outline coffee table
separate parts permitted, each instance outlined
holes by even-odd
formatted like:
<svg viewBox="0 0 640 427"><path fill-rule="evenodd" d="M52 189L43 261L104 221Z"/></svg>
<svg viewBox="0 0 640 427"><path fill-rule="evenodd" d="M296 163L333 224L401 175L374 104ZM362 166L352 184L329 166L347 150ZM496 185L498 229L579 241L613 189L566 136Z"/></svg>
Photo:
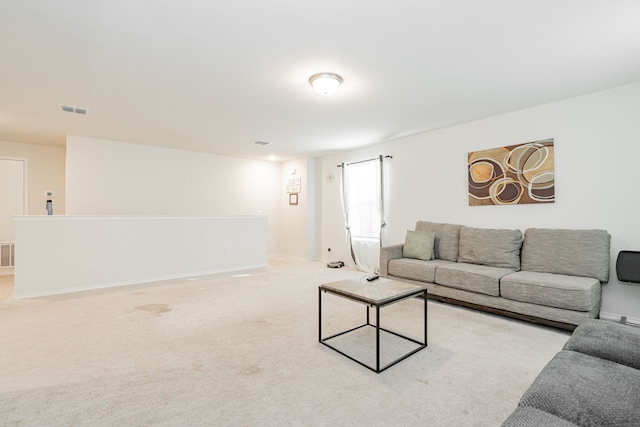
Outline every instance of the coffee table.
<svg viewBox="0 0 640 427"><path fill-rule="evenodd" d="M364 278L338 281L319 286L319 342L367 368L377 373L382 372L426 347L427 347L427 287L381 278L370 282ZM420 295L424 298L424 340L420 341L381 327L380 318L380 308ZM327 337L323 338L322 333L322 293L329 293L362 304L366 305L366 322L360 325ZM375 368L349 355L328 343L332 339L366 327L375 327L376 341L376 361ZM418 347L384 366L380 367L380 331L384 331L419 345ZM370 308L375 308L375 325L370 322Z"/></svg>

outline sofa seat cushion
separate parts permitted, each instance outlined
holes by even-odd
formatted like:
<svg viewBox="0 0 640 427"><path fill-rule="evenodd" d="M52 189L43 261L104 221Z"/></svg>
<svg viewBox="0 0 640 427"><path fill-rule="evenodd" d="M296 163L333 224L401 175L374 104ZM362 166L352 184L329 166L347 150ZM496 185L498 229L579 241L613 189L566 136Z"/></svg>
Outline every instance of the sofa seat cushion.
<svg viewBox="0 0 640 427"><path fill-rule="evenodd" d="M506 276L501 279L500 290L500 295L507 299L571 310L582 311L588 311L598 306L601 300L601 285L599 281L593 278L577 277L558 274L532 272L528 271L520 271Z"/></svg>
<svg viewBox="0 0 640 427"><path fill-rule="evenodd" d="M511 269L493 267L481 265L464 263L457 263L447 264L437 267L435 278L435 283L445 286L484 294L494 296L500 296L500 288L499 283L501 278L506 275L515 272Z"/></svg>
<svg viewBox="0 0 640 427"><path fill-rule="evenodd" d="M431 260L427 261L407 258L402 258L398 259L389 260L388 267L388 275L413 280L434 283L435 281L435 276L437 267L448 264L452 264L452 262L443 260Z"/></svg>
<svg viewBox="0 0 640 427"><path fill-rule="evenodd" d="M579 352L611 361L631 367L636 369L640 369L640 328L635 327L603 320L596 320L594 319L583 322L576 328L563 349Z"/></svg>
<svg viewBox="0 0 640 427"><path fill-rule="evenodd" d="M548 413L535 408L524 406L519 406L503 423L500 427L540 427L544 426L563 427L573 427L577 425Z"/></svg>
<svg viewBox="0 0 640 427"><path fill-rule="evenodd" d="M573 351L561 350L541 372L527 391L523 395L519 405L536 408L581 426L640 426L640 395L637 391L640 383L640 371L626 366Z"/></svg>
<svg viewBox="0 0 640 427"><path fill-rule="evenodd" d="M460 230L460 241L458 262L478 264L502 268L510 268L514 270L520 270L520 250L522 245L523 237L521 230L493 229L487 229L462 226Z"/></svg>

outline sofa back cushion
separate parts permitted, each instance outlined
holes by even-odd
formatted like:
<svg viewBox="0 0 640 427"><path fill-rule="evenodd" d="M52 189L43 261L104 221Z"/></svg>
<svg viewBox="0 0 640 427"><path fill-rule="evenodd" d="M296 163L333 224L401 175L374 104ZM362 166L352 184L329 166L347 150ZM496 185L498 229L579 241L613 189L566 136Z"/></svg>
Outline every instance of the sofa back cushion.
<svg viewBox="0 0 640 427"><path fill-rule="evenodd" d="M458 262L486 265L494 267L507 268L518 270L520 269L520 251L523 239L521 230L489 229L477 228L462 226L460 230L460 240Z"/></svg>
<svg viewBox="0 0 640 427"><path fill-rule="evenodd" d="M424 221L417 221L415 229L417 231L425 231L434 233L434 259L441 259L456 262L458 258L459 238L461 225L441 223L435 223Z"/></svg>
<svg viewBox="0 0 640 427"><path fill-rule="evenodd" d="M610 253L610 236L606 230L540 229L536 228L526 229L522 252L522 270L529 271L552 273L595 278L604 283L608 281L609 275Z"/></svg>

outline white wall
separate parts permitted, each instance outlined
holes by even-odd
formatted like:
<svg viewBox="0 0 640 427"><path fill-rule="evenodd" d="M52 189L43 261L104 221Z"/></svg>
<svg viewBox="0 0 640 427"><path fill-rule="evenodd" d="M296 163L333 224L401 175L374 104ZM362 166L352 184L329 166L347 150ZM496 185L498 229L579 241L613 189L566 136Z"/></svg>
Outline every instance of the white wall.
<svg viewBox="0 0 640 427"><path fill-rule="evenodd" d="M282 193L279 197L282 205L281 212L281 248L285 254L309 260L317 260L319 255L320 232L317 211L317 206L320 200L318 196L318 183L316 171L320 169L316 164L321 164L319 159L313 158L303 158L282 163ZM285 192L285 182L292 177L301 177L301 191L298 195L298 205L289 205L289 196Z"/></svg>
<svg viewBox="0 0 640 427"><path fill-rule="evenodd" d="M40 215L45 213L45 191L54 191L55 195L53 199L54 205L54 215L65 214L65 148L18 143L6 141L0 141L0 156L24 158L28 159L28 208L26 214Z"/></svg>
<svg viewBox="0 0 640 427"><path fill-rule="evenodd" d="M287 248L287 254L306 260L307 242L307 208L309 204L313 204L314 200L309 198L309 193L307 190L308 181L307 166L307 160L303 158L283 163L281 169L281 193L278 198L281 202L281 248ZM301 178L301 191L298 195L298 205L289 205L289 195L286 193L285 184L287 180L296 177Z"/></svg>
<svg viewBox="0 0 640 427"><path fill-rule="evenodd" d="M269 219L268 230L269 254L280 253L280 219L281 203L284 193L284 183L281 184L281 164L201 153L74 136L68 136L66 151L66 179L67 213L73 215L266 215Z"/></svg>
<svg viewBox="0 0 640 427"><path fill-rule="evenodd" d="M25 181L28 173L28 160L19 158L10 158L0 156L0 243L14 240L14 228L12 216L17 215L23 215L25 212L26 193L25 189L27 185Z"/></svg>
<svg viewBox="0 0 640 427"><path fill-rule="evenodd" d="M339 170L335 164L381 155L393 155L387 167L387 228L385 244L402 243L407 229L413 229L417 220L456 223L480 227L525 229L530 227L607 229L612 236L610 281L603 289L602 316L619 317L623 315L640 322L640 286L619 283L616 279L615 262L619 250L640 250L640 224L637 219L640 206L637 188L640 153L640 83L626 86L469 123L407 137L359 150L329 156L322 158L322 177L331 172L337 177L332 183L322 180L322 251L331 246L334 259L348 260L341 206L339 196ZM468 206L466 164L468 152L539 140L549 138L555 139L556 202L552 204L508 206Z"/></svg>
<svg viewBox="0 0 640 427"><path fill-rule="evenodd" d="M267 264L267 216L176 217L156 216L152 217L50 216L24 216L15 218L16 230L16 257L14 295L19 298L33 297L199 275L264 268Z"/></svg>

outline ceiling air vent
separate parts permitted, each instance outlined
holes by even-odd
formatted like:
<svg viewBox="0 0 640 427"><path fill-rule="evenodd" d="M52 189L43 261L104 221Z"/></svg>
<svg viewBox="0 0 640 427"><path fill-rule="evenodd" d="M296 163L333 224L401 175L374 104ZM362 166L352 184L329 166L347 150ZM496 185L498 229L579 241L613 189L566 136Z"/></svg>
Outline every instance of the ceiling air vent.
<svg viewBox="0 0 640 427"><path fill-rule="evenodd" d="M266 146L271 144L271 142L265 141L261 141L260 140L252 142L256 145L262 146Z"/></svg>
<svg viewBox="0 0 640 427"><path fill-rule="evenodd" d="M62 111L72 113L84 115L88 115L88 109L83 107L77 107L68 105L60 104L60 107Z"/></svg>

